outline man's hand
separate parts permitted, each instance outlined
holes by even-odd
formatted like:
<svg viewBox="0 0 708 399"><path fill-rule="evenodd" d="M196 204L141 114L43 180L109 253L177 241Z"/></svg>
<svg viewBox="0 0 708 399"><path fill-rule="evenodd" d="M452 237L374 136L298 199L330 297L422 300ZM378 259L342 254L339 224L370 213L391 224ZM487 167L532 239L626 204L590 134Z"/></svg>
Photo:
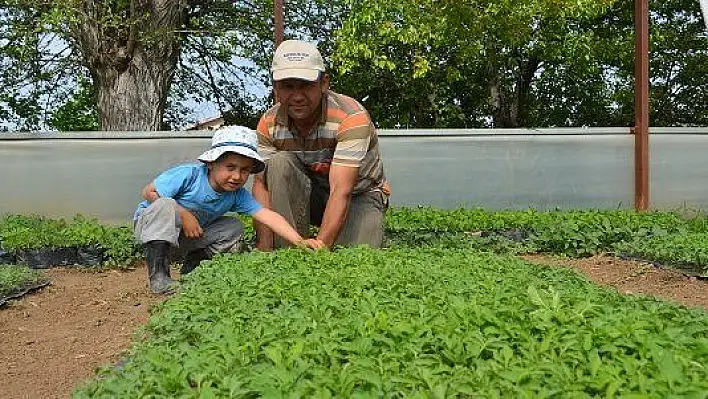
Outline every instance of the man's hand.
<svg viewBox="0 0 708 399"><path fill-rule="evenodd" d="M318 239L314 238L310 239L305 239L301 241L300 240L299 246L304 246L311 249L316 250L324 249L328 249L327 245L325 243Z"/></svg>
<svg viewBox="0 0 708 399"><path fill-rule="evenodd" d="M190 239L198 239L202 238L203 230L198 221L196 217L190 212L185 209L184 211L180 213L182 224L182 229L186 237Z"/></svg>

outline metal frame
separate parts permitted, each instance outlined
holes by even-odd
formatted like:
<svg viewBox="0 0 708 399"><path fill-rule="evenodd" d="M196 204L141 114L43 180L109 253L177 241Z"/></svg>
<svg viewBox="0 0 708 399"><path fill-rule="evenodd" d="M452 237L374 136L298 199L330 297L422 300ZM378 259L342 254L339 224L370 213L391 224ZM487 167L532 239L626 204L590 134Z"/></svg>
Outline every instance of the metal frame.
<svg viewBox="0 0 708 399"><path fill-rule="evenodd" d="M635 0L635 125L633 131L635 138L635 210L640 211L645 211L649 208L650 200L649 175L649 11L648 0Z"/></svg>

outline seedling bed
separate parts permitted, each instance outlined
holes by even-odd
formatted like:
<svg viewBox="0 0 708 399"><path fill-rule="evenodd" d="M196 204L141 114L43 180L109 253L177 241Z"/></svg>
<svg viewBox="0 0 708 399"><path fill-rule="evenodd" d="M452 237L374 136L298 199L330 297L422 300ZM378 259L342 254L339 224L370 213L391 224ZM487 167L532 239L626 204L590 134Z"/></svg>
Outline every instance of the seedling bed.
<svg viewBox="0 0 708 399"><path fill-rule="evenodd" d="M42 273L34 270L31 270L23 266L13 265L0 265L0 307L6 305L9 300L20 298L28 293L39 289L51 284L51 279L46 276Z"/></svg>

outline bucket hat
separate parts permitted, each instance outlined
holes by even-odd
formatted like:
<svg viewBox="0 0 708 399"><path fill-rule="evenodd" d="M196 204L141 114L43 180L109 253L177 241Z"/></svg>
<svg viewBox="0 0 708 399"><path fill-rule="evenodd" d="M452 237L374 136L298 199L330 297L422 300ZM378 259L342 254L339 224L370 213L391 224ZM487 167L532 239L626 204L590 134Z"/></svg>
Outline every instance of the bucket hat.
<svg viewBox="0 0 708 399"><path fill-rule="evenodd" d="M281 43L276 50L273 58L271 70L274 82L275 81L291 78L309 81L316 81L321 73L325 72L325 66L321 55L316 46L310 43L298 40L286 40Z"/></svg>
<svg viewBox="0 0 708 399"><path fill-rule="evenodd" d="M255 160L252 173L261 173L265 168L264 162L257 150L258 141L257 133L253 130L243 126L226 126L217 130L212 138L212 143L211 148L200 155L197 159L203 162L213 162L226 152L233 152Z"/></svg>

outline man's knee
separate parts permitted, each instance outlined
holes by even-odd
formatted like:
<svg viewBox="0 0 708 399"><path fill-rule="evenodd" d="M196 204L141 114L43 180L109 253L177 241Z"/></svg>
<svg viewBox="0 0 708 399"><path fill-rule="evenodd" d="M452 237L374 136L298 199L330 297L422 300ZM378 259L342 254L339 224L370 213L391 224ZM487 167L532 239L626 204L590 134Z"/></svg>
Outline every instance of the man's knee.
<svg viewBox="0 0 708 399"><path fill-rule="evenodd" d="M269 174L276 173L280 173L287 172L300 169L299 168L300 161L294 153L286 151L280 151L272 155L271 158L266 161L266 167Z"/></svg>
<svg viewBox="0 0 708 399"><path fill-rule="evenodd" d="M378 193L367 193L353 198L345 225L337 243L341 245L360 245L365 244L375 248L382 248L384 241L384 222L386 207L380 194Z"/></svg>
<svg viewBox="0 0 708 399"><path fill-rule="evenodd" d="M350 226L341 234L336 243L338 245L348 246L367 245L373 248L381 248L384 243L384 231L383 224L369 219L368 225L367 223L359 223L355 226Z"/></svg>
<svg viewBox="0 0 708 399"><path fill-rule="evenodd" d="M310 179L307 175L305 166L299 158L292 152L283 151L275 154L266 162L266 169L264 175L264 180L267 188L272 195L289 195L293 192L305 192L309 191L310 185Z"/></svg>

